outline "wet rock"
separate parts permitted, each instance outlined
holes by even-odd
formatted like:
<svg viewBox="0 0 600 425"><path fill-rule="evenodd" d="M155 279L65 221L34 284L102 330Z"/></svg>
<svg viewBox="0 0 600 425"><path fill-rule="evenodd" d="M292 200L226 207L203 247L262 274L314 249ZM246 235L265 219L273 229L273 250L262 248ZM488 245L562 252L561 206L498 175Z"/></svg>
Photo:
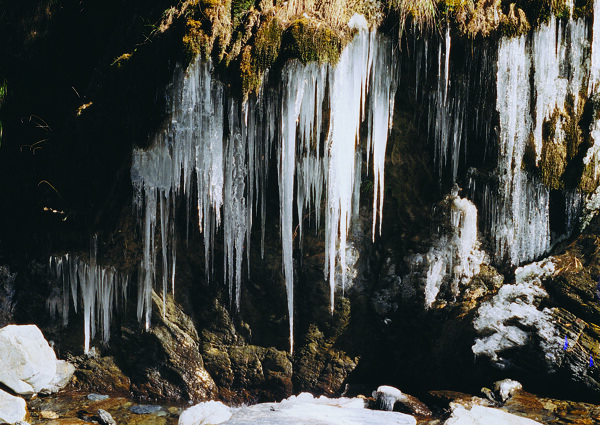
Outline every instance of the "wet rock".
<svg viewBox="0 0 600 425"><path fill-rule="evenodd" d="M373 392L373 396L375 399L375 406L381 410L392 411L399 411L419 416L431 416L432 414L431 410L423 403L415 397L407 394L402 393L399 389L389 386L380 386Z"/></svg>
<svg viewBox="0 0 600 425"><path fill-rule="evenodd" d="M180 416L178 424L183 425L210 424L218 424L227 421L232 415L231 409L222 403L217 401L209 401L197 405L185 410Z"/></svg>
<svg viewBox="0 0 600 425"><path fill-rule="evenodd" d="M108 399L109 397L108 395L104 395L92 393L90 394L88 394L87 397L88 400L96 402L97 401L102 401Z"/></svg>
<svg viewBox="0 0 600 425"><path fill-rule="evenodd" d="M147 414L154 414L162 410L162 407L157 405L134 405L129 408L130 411L136 414L142 415Z"/></svg>
<svg viewBox="0 0 600 425"><path fill-rule="evenodd" d="M13 423L24 420L26 416L27 412L26 406L26 402L21 398L13 396L1 390L0 391L0 423Z"/></svg>
<svg viewBox="0 0 600 425"><path fill-rule="evenodd" d="M505 380L498 381L494 383L494 390L496 394L498 394L499 399L503 402L505 402L511 397L523 388L520 382L509 379L503 379Z"/></svg>
<svg viewBox="0 0 600 425"><path fill-rule="evenodd" d="M133 392L142 397L173 400L188 400L195 402L215 397L217 393L217 388L212 378L205 368L200 349L199 337L192 320L175 301L169 293L166 297L164 306L162 297L153 292L152 297L154 314L152 325L148 333L141 335L133 330L126 335L127 339L121 347L123 362L132 370L140 371L134 378L132 384Z"/></svg>
<svg viewBox="0 0 600 425"><path fill-rule="evenodd" d="M72 368L62 361L57 361L55 354L37 326L31 325L18 326L13 324L0 329L0 381L17 393L28 395L34 394L44 390L51 392L56 390L71 378ZM59 371L57 375L57 366Z"/></svg>
<svg viewBox="0 0 600 425"><path fill-rule="evenodd" d="M89 357L83 356L74 360L77 367L71 386L79 390L116 394L129 394L131 384L130 380L117 365L114 358L109 356L101 357ZM99 394L89 394L93 397Z"/></svg>
<svg viewBox="0 0 600 425"><path fill-rule="evenodd" d="M0 328L8 324L12 321L12 315L16 304L15 293L15 283L16 273L11 273L7 266L0 266Z"/></svg>
<svg viewBox="0 0 600 425"><path fill-rule="evenodd" d="M113 419L112 415L105 410L101 409L98 410L98 414L99 422L103 425L117 425L115 420Z"/></svg>

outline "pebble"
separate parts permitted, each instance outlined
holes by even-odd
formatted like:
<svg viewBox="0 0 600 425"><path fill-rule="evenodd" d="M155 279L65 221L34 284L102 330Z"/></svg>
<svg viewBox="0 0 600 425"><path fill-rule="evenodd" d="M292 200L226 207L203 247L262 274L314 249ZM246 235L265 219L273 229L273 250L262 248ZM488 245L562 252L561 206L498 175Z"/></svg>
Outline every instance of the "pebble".
<svg viewBox="0 0 600 425"><path fill-rule="evenodd" d="M111 414L106 411L102 409L98 409L98 416L102 425L116 425L116 421L113 418Z"/></svg>
<svg viewBox="0 0 600 425"><path fill-rule="evenodd" d="M91 401L102 401L107 399L110 397L107 395L98 394L94 393L92 393L87 395L87 399Z"/></svg>
<svg viewBox="0 0 600 425"><path fill-rule="evenodd" d="M129 408L130 411L136 414L152 414L157 412L161 410L162 408L161 406L153 405L134 405Z"/></svg>
<svg viewBox="0 0 600 425"><path fill-rule="evenodd" d="M42 410L39 415L43 419L58 419L59 417L59 415L55 412L54 411Z"/></svg>

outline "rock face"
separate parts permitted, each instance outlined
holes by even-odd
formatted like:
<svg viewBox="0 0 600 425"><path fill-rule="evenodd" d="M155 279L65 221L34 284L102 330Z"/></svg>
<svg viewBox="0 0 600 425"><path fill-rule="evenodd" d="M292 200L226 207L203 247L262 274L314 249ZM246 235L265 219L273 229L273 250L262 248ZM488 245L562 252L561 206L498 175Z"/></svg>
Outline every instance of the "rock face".
<svg viewBox="0 0 600 425"><path fill-rule="evenodd" d="M74 367L63 361L58 361L54 352L37 326L33 325L18 326L13 324L0 329L0 381L17 393L25 395L31 395L43 391L54 391L68 383L74 371Z"/></svg>
<svg viewBox="0 0 600 425"><path fill-rule="evenodd" d="M18 397L13 396L1 390L0 391L0 423L7 423L11 424L19 421L24 420L27 413L26 404L25 400Z"/></svg>

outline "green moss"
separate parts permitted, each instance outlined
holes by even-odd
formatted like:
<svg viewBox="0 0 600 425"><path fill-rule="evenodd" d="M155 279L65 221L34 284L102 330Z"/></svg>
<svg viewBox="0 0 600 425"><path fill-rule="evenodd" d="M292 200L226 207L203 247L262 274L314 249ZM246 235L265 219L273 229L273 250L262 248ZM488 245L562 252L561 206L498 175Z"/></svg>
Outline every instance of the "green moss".
<svg viewBox="0 0 600 425"><path fill-rule="evenodd" d="M334 64L338 61L343 47L347 40L343 34L323 25L318 25L306 18L302 18L292 22L290 26L284 31L282 41L283 49L287 57L299 59L302 63L317 62L321 63L328 62Z"/></svg>
<svg viewBox="0 0 600 425"><path fill-rule="evenodd" d="M232 0L231 5L231 14L234 27L236 27L242 22L244 15L254 6L255 0Z"/></svg>
<svg viewBox="0 0 600 425"><path fill-rule="evenodd" d="M205 57L208 57L210 53L210 38L203 30L201 22L193 19L188 19L186 23L186 31L183 40L183 44L184 56L187 63L191 63L197 56L201 55Z"/></svg>
<svg viewBox="0 0 600 425"><path fill-rule="evenodd" d="M260 86L261 79L265 71L271 67L275 63L279 56L283 31L283 25L274 17L264 22L259 28L256 34L252 47L248 45L242 51L240 63L240 71L242 83L242 90L245 95L258 90Z"/></svg>

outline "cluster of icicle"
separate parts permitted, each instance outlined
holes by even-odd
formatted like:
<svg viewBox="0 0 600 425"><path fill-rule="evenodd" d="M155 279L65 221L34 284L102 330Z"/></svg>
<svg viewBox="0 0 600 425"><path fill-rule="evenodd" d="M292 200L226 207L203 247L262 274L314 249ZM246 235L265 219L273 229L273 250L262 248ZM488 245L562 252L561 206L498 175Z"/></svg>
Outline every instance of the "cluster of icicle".
<svg viewBox="0 0 600 425"><path fill-rule="evenodd" d="M224 268L231 301L239 308L243 257L250 252L250 234L255 215L261 217L263 246L264 240L266 188L271 150L276 149L280 206L280 224L283 270L286 283L290 331L290 344L293 348L293 287L294 201L298 220L298 237L302 238L302 219L308 211L315 211L315 224L319 227L321 203L325 202L326 265L324 270L330 281L332 309L336 278L345 284L346 246L351 217L357 211L361 171L359 131L363 122L367 127L367 153L372 157L374 186L373 231L381 217L384 181L383 168L387 138L391 124L396 80L395 62L391 41L368 30L365 19L357 15L348 24L360 31L343 51L336 66L314 63L305 65L293 60L284 66L277 86L264 85L257 96L243 102L237 101L211 73L211 64L199 59L175 80L170 119L148 149L136 149L133 154L132 177L143 235L144 250L141 271L138 317L150 326L151 292L157 276L157 268L161 269L163 295L174 282L176 251L174 223L176 199L190 201L197 198L199 228L204 237L206 270L208 274L213 267L211 254L216 232L220 227L224 238ZM196 180L197 194L192 192Z"/></svg>
<svg viewBox="0 0 600 425"><path fill-rule="evenodd" d="M495 253L509 259L513 265L532 260L548 252L551 246L551 237L549 225L549 190L536 179L523 170L522 161L532 133L537 162L540 158L542 146L542 126L555 112L564 110L568 95L574 98L574 108L578 107L578 99L584 83L585 49L588 42L584 20L568 20L564 28L558 20L553 17L548 22L535 31L531 40L525 36L501 39L498 54L497 90L498 96L496 105L500 119L499 159L496 172L499 190L494 192L484 207L491 216L489 223L490 234L494 235ZM556 122L555 140L548 142L561 144L565 141L561 117ZM566 210L573 208L580 204L575 198L575 202L567 202ZM535 115L530 114L532 102L535 106ZM533 76L530 80L530 72L533 68ZM567 211L567 216L573 215Z"/></svg>
<svg viewBox="0 0 600 425"><path fill-rule="evenodd" d="M426 264L425 287L425 305L428 309L433 305L443 284L447 282L450 286L451 293L455 298L459 292L460 286L469 282L473 276L479 273L480 266L486 258L485 253L479 249L480 245L477 234L477 210L474 204L467 199L458 197L455 192L448 197L449 205L449 212L444 212L449 220L449 228L441 233L425 256L416 260Z"/></svg>
<svg viewBox="0 0 600 425"><path fill-rule="evenodd" d="M72 299L76 313L79 304L83 310L84 326L84 352L89 353L91 340L95 337L98 327L101 327L101 341L106 344L110 337L110 329L111 317L115 308L124 306L127 299L128 276L121 274L113 266L102 266L97 263L97 238L93 236L90 256L86 259L68 254L61 256L54 256L50 258L50 268L60 283L62 281L62 287L55 297L50 297L47 302L50 313L54 316L58 315L62 320L62 324L65 328L68 324L70 303Z"/></svg>

